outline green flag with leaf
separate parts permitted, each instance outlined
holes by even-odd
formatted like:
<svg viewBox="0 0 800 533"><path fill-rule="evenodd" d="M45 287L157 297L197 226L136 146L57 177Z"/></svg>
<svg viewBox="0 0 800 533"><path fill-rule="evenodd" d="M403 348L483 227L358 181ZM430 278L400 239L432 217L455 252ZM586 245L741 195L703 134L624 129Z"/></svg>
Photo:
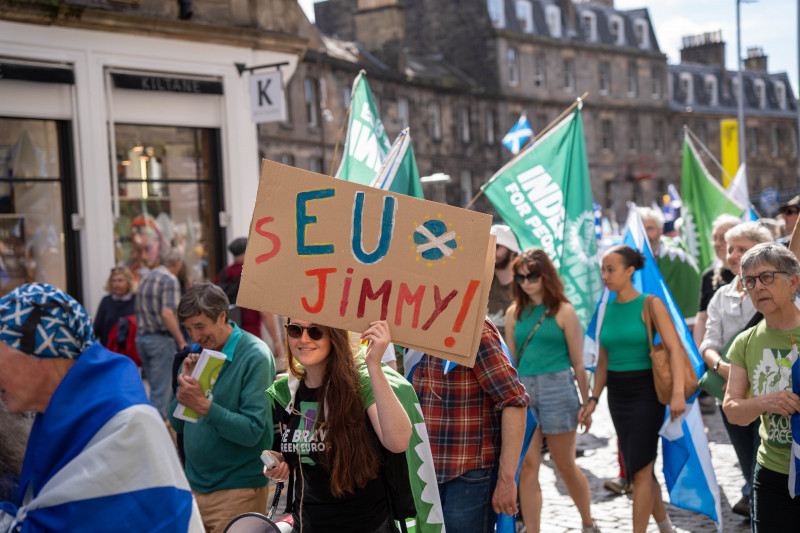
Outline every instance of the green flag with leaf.
<svg viewBox="0 0 800 533"><path fill-rule="evenodd" d="M384 181L385 187L373 185L393 147L387 136L363 69L353 82L348 126L341 163L335 176L344 180L372 186L407 195L423 198L422 190L414 154L407 134L404 145L400 150L402 155L395 165L391 180Z"/></svg>
<svg viewBox="0 0 800 533"><path fill-rule="evenodd" d="M682 205L681 212L684 223L683 229L685 245L689 254L693 257L701 272L707 269L715 259L711 238L713 221L720 215L727 213L741 218L745 208L732 200L719 183L709 173L699 156L695 146L687 132L684 141L681 185Z"/></svg>
<svg viewBox="0 0 800 533"><path fill-rule="evenodd" d="M539 247L545 250L557 269L564 284L567 297L574 306L584 327L589 323L602 289L589 174L581 116L579 107L528 148L499 170L482 189L503 219L511 228L518 240L521 248Z"/></svg>

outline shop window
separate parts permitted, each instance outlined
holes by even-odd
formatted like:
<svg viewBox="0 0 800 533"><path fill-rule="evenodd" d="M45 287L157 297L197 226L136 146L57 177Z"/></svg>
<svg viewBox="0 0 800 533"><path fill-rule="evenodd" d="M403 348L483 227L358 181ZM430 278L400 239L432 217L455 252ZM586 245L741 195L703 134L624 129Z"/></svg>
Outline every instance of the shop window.
<svg viewBox="0 0 800 533"><path fill-rule="evenodd" d="M69 123L59 121L0 118L0 295L5 295L18 286L30 282L45 282L76 294L79 289L70 278L79 280L80 265L76 265L78 254L71 254L72 231L65 231L66 223L65 214L71 214L72 182L71 168L64 162L69 156Z"/></svg>
<svg viewBox="0 0 800 533"><path fill-rule="evenodd" d="M211 280L222 267L224 248L216 221L222 205L219 181L220 172L219 165L220 143L218 129L116 124L115 129L119 210L114 230L116 262L130 267L137 278L143 272L160 264L159 254L167 248L176 248L182 251L186 282Z"/></svg>

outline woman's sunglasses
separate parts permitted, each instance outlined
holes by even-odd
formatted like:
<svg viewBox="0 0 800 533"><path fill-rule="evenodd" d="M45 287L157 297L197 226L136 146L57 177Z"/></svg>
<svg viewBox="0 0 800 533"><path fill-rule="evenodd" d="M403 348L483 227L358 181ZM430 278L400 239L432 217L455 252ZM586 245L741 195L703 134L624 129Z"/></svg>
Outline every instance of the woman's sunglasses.
<svg viewBox="0 0 800 533"><path fill-rule="evenodd" d="M515 282L522 286L525 280L532 284L538 282L540 278L540 275L532 273L528 273L527 275L515 274L514 277Z"/></svg>
<svg viewBox="0 0 800 533"><path fill-rule="evenodd" d="M302 326L298 324L291 323L285 325L287 335L291 338L298 339L302 337L304 329L308 334L311 339L316 341L321 339L324 335L324 331L316 326Z"/></svg>

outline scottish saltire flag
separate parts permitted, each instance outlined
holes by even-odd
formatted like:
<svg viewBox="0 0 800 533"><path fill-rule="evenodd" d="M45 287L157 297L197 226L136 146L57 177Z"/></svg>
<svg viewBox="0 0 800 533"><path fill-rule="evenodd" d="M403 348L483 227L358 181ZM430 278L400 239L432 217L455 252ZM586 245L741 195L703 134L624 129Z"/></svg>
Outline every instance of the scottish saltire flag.
<svg viewBox="0 0 800 533"><path fill-rule="evenodd" d="M580 105L536 142L503 167L481 189L517 237L521 248L540 247L548 254L564 283L566 295L575 308L583 326L587 325L596 306L597 299L602 289L590 182L580 109Z"/></svg>
<svg viewBox="0 0 800 533"><path fill-rule="evenodd" d="M611 292L604 286L595 311L586 329L584 340L584 365L590 372L595 372L599 354L599 336L602 329L603 320Z"/></svg>
<svg viewBox="0 0 800 533"><path fill-rule="evenodd" d="M533 134L527 118L526 113L523 112L517 122L502 139L502 144L514 154L518 154L524 144Z"/></svg>
<svg viewBox="0 0 800 533"><path fill-rule="evenodd" d="M46 415L38 414L32 427L20 480L19 496L15 502L3 502L0 506L0 531L71 531L80 531L89 533L157 531L179 533L204 531L201 518L170 437L158 412L148 401L136 367L128 358L109 351L96 342L78 358L52 397Z"/></svg>
<svg viewBox="0 0 800 533"><path fill-rule="evenodd" d="M674 221L679 215L682 204L682 201L674 185L669 183L667 193L663 198L664 204L662 210L665 221Z"/></svg>
<svg viewBox="0 0 800 533"><path fill-rule="evenodd" d="M382 172L387 157L392 149L392 145L387 136L363 69L354 81L351 96L351 109L348 119L348 127L340 165L335 175L338 178L365 185L370 185L378 179L382 182L385 190L422 198L422 189L414 155L407 132L397 139L400 141L396 154L398 156L389 168Z"/></svg>
<svg viewBox="0 0 800 533"><path fill-rule="evenodd" d="M705 514L715 521L718 531L723 531L719 488L713 470L707 438L696 396L687 405L687 414L674 421L670 421L668 407L662 429L663 472L672 505ZM635 205L631 204L627 221L627 231L623 243L642 252L645 257L644 268L634 272L633 282L637 291L659 297L667 307L685 350L691 359L697 375L701 376L705 370L705 365L697 350L690 332L656 265L642 222Z"/></svg>
<svg viewBox="0 0 800 533"><path fill-rule="evenodd" d="M746 206L737 203L709 173L699 156L690 136L686 133L684 143L681 180L683 197L682 215L684 220L683 233L688 252L694 259L700 271L705 271L711 264L715 258L711 237L713 221L724 212L741 218Z"/></svg>
<svg viewBox="0 0 800 533"><path fill-rule="evenodd" d="M400 193L420 198L424 198L416 161L411 143L409 128L405 128L398 136L392 146L380 170L369 184L371 187Z"/></svg>
<svg viewBox="0 0 800 533"><path fill-rule="evenodd" d="M800 478L797 473L800 473L800 413L794 412L791 417L792 443L791 450L789 480L788 485L790 496L793 498L800 494ZM798 348L792 337L792 350L789 355L789 358L792 363L792 391L796 394L800 395L800 357L798 357Z"/></svg>

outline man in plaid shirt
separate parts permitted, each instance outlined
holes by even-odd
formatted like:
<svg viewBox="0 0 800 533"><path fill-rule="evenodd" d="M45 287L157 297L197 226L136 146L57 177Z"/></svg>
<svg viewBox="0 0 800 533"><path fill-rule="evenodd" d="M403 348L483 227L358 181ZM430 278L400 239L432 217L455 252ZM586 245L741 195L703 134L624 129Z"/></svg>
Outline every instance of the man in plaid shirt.
<svg viewBox="0 0 800 533"><path fill-rule="evenodd" d="M497 513L512 515L517 513L517 489L515 474L520 458L525 428L526 410L531 400L519 380L516 370L503 351L498 330L487 316L484 323L474 368L458 366L444 375L442 359L424 355L414 373L413 384L419 398L429 435L446 528L461 533L494 531Z"/></svg>

